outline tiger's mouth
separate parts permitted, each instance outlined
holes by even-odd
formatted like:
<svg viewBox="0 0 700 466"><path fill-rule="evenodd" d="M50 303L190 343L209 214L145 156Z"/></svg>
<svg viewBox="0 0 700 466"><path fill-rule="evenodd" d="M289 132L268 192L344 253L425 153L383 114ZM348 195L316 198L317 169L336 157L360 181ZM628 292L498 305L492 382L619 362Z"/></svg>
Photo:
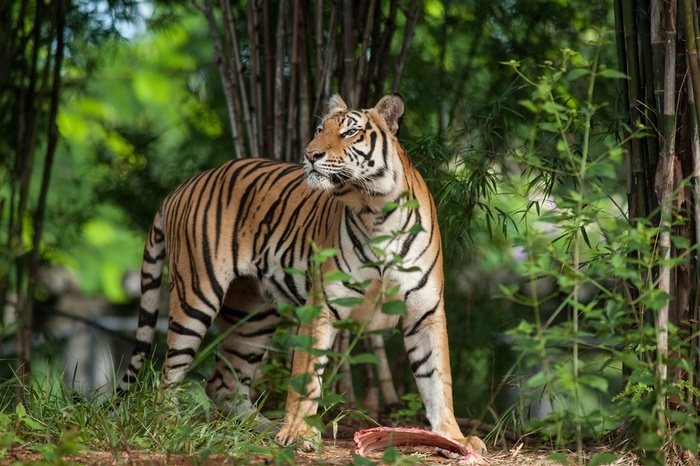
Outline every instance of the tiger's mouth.
<svg viewBox="0 0 700 466"><path fill-rule="evenodd" d="M305 175L308 181L313 184L320 183L326 185L330 185L335 188L343 187L347 184L351 177L343 171L333 172L330 173L317 169L316 164L307 164L304 165L305 171Z"/></svg>

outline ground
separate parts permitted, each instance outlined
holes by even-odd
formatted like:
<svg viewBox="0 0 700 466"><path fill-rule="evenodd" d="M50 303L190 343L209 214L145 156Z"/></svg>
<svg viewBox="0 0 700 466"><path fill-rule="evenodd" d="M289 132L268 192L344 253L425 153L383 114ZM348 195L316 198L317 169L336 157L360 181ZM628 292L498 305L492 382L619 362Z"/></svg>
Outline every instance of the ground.
<svg viewBox="0 0 700 466"><path fill-rule="evenodd" d="M218 455L213 455L204 460L200 457L144 453L134 451L117 453L109 452L84 451L78 456L66 457L66 463L84 465L160 465L183 466L195 465L274 464L271 458L263 456L257 456L240 460ZM486 456L490 466L513 465L533 466L558 465L563 462L546 459L553 451L526 447L521 445L507 450L494 450ZM342 465L352 464L352 454L355 446L351 440L339 440L335 442L328 440L320 453L296 453L295 462L297 466ZM458 461L447 459L436 454L434 448L418 448L413 447L400 449L402 456L418 458L418 465L459 465ZM7 466L15 464L25 464L44 459L42 455L32 450L29 444L7 451L0 461L0 466ZM640 464L629 454L618 455L617 460L610 464L616 466L636 466ZM573 465L579 464L574 453L559 452ZM368 454L369 459L381 465L381 452ZM586 453L586 460L603 450L591 450Z"/></svg>

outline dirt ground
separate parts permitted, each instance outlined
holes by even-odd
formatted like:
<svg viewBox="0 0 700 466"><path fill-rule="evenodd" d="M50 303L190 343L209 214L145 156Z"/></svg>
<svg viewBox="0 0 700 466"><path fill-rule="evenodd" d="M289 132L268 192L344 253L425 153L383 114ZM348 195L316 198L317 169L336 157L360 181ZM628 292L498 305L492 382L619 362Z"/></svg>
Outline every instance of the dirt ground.
<svg viewBox="0 0 700 466"><path fill-rule="evenodd" d="M233 458L220 455L212 455L205 459L195 456L173 455L142 453L136 451L115 453L109 452L86 451L77 456L65 457L66 463L82 465L166 465L179 466L202 465L232 465L248 464L252 465L275 464L273 458L262 456L255 456L248 458ZM354 450L353 440L339 440L335 442L328 440L321 451L316 453L296 453L295 464L299 466L338 465L347 465L353 462L352 454ZM535 466L555 466L563 463L546 458L553 453L542 449L532 449L521 445L507 451L499 450L490 451L486 458L491 466L512 465ZM445 458L437 454L434 448L406 447L399 450L405 458L412 457L417 458L417 465L459 465L458 461ZM40 454L32 450L30 444L8 450L0 460L0 465L6 466L36 462L44 459ZM616 466L635 466L639 464L630 454L618 455L618 459L610 464ZM571 465L578 464L576 455L570 452L557 452L564 455ZM367 458L380 465L382 452L371 452ZM596 453L603 453L603 450L588 451L586 460Z"/></svg>

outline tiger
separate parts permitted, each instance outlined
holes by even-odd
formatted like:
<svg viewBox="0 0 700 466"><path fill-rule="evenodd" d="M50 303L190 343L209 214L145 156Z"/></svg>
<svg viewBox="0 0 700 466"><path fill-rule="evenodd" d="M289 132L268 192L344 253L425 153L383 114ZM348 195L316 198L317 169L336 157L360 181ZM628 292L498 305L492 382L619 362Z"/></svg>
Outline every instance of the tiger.
<svg viewBox="0 0 700 466"><path fill-rule="evenodd" d="M160 388L165 391L182 381L208 329L216 319L223 338L206 393L227 406L238 414L256 413L250 394L251 383L280 317L278 304L320 304L320 314L312 323L299 325L299 334L310 338L314 350L330 350L338 329L333 323L350 318L363 323L367 330L396 327L400 320L408 359L432 430L457 440L479 453L486 453L485 443L476 436L463 436L454 414L444 297L443 258L435 204L426 183L397 139L406 104L400 94L387 94L370 109L350 109L338 94L333 95L310 143L303 150L302 164L258 158L236 159L190 178L172 191L162 203L149 230L143 256L140 304L135 349L117 391L123 396L134 382L152 347L159 308L160 287L166 258L169 272L169 321ZM317 413L324 365L327 359L323 352L296 350L292 358L291 378L311 374L303 394L289 387L284 416L274 441L309 452L321 444L320 431L305 420ZM289 269L308 270L314 247L338 252L320 265L320 274L291 274ZM390 299L403 301L405 313L381 313L384 289L398 286L398 293ZM337 298L360 298L364 304L354 307L341 307ZM333 270L350 274L354 281L325 279ZM380 259L380 254L400 258L400 269ZM414 208L384 208L410 203Z"/></svg>

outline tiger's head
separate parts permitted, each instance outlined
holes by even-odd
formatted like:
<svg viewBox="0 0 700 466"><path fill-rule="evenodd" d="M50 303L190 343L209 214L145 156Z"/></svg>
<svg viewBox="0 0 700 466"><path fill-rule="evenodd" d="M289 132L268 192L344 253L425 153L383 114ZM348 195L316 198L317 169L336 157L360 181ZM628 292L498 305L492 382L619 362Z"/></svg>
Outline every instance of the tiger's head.
<svg viewBox="0 0 700 466"><path fill-rule="evenodd" d="M382 98L374 108L359 110L349 109L341 97L335 93L329 100L327 113L318 127L315 135L304 151L303 163L307 180L312 189L324 190L335 197L348 198L361 194L361 198L382 198L395 195L402 170L401 161L398 155L399 145L397 135L404 110L404 100L397 94L391 94Z"/></svg>

